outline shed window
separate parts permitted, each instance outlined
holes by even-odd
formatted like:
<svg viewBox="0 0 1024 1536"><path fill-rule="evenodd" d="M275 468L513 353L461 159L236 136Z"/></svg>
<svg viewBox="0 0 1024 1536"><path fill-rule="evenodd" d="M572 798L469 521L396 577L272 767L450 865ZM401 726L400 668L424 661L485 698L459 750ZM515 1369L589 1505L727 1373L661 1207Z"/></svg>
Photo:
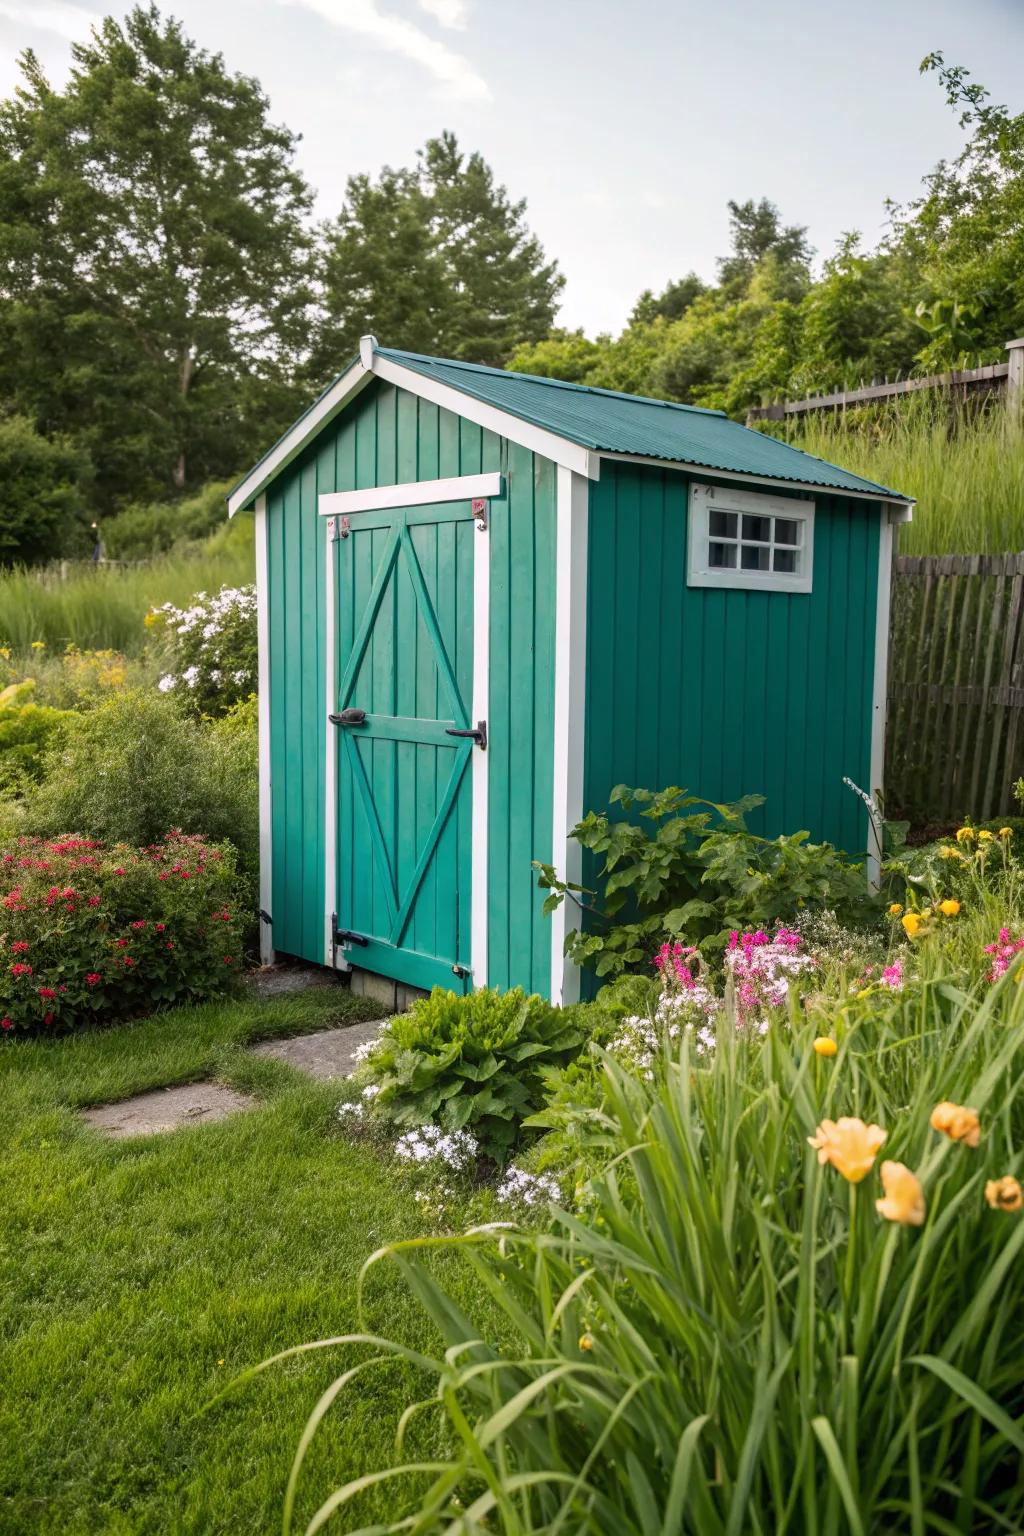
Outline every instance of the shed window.
<svg viewBox="0 0 1024 1536"><path fill-rule="evenodd" d="M693 485L690 496L687 581L690 586L711 586L810 593L812 586L814 501L708 485Z"/></svg>

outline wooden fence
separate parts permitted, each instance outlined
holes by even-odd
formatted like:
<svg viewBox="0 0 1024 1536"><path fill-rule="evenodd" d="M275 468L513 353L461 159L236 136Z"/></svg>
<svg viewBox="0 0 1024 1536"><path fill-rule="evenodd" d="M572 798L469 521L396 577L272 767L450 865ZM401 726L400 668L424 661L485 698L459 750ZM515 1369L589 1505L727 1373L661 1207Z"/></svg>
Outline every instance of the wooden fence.
<svg viewBox="0 0 1024 1536"><path fill-rule="evenodd" d="M1012 785L1024 770L1024 554L897 557L893 574L886 767L887 811L919 822L955 820L969 815L978 820L1004 815L1013 809Z"/></svg>
<svg viewBox="0 0 1024 1536"><path fill-rule="evenodd" d="M779 421L817 411L842 409L924 390L942 389L963 396L978 394L1000 394L1008 410L1019 418L1024 402L1024 337L1005 343L1007 361L933 375L872 382L853 388L751 408L746 416L748 425L764 420Z"/></svg>

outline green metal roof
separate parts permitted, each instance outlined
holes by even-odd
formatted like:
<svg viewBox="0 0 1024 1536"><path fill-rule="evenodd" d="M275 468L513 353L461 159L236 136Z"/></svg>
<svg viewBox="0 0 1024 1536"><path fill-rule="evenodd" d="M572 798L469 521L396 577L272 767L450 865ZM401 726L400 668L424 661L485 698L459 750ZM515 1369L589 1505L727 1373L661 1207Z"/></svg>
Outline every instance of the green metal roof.
<svg viewBox="0 0 1024 1536"><path fill-rule="evenodd" d="M378 347L379 355L587 448L602 452L632 455L781 481L792 481L838 491L854 491L909 502L913 499L731 420L723 412L614 392L559 380Z"/></svg>

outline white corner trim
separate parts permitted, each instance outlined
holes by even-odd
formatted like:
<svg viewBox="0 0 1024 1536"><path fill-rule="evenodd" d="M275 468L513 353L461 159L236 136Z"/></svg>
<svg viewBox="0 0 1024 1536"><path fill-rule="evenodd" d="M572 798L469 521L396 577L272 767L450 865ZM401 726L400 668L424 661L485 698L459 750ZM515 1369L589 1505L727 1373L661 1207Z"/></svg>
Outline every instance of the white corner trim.
<svg viewBox="0 0 1024 1536"><path fill-rule="evenodd" d="M589 487L586 477L560 466L557 474L555 646L552 831L552 862L561 878L579 884L582 870L582 848L567 834L582 819L586 674ZM564 957L564 944L572 916L564 899L551 915L551 1002L561 1006L580 999L580 969Z"/></svg>
<svg viewBox="0 0 1024 1536"><path fill-rule="evenodd" d="M335 567L335 524L329 520L323 525L326 542L325 561L325 720L326 726L324 828L324 965L345 971L351 968L342 951L335 951L332 920L336 910L337 890L337 790L338 730L326 717L336 710L336 622L338 597Z"/></svg>
<svg viewBox="0 0 1024 1536"><path fill-rule="evenodd" d="M737 471L731 471L694 463L647 456L602 451L598 456L601 461L639 464L686 474L704 479L708 478L766 486L777 489L809 492L817 496L827 495L879 503L898 509L911 509L915 504L914 499L888 496L882 492L870 492L836 488L808 482L760 476Z"/></svg>
<svg viewBox="0 0 1024 1536"><path fill-rule="evenodd" d="M372 375L361 363L356 363L321 395L228 497L229 516L233 516L252 501L298 455L309 440L344 408L346 404L370 382Z"/></svg>
<svg viewBox="0 0 1024 1536"><path fill-rule="evenodd" d="M373 360L374 375L475 423L556 463L593 479L599 478L600 464L596 453L553 432L537 427L513 414L499 409L455 388L375 353Z"/></svg>
<svg viewBox="0 0 1024 1536"><path fill-rule="evenodd" d="M372 371L374 358L378 344L376 337L371 334L360 337L359 350L360 364L368 371Z"/></svg>
<svg viewBox="0 0 1024 1536"><path fill-rule="evenodd" d="M258 659L257 692L258 724L259 880L259 907L261 913L272 914L272 830L270 674L268 554L266 496L261 495L257 500L255 511L255 549ZM263 965L273 964L274 958L272 926L262 916L258 917L260 958Z"/></svg>
<svg viewBox="0 0 1024 1536"><path fill-rule="evenodd" d="M318 499L319 515L324 516L338 516L410 506L430 505L463 500L500 498L504 493L504 477L497 472L413 482L346 492L322 493Z"/></svg>
<svg viewBox="0 0 1024 1536"><path fill-rule="evenodd" d="M471 875L471 930L470 957L473 985L476 989L486 987L488 982L489 872L489 770L492 749L482 750L475 746L472 750ZM482 527L478 525L474 532L473 588L473 673L471 718L472 724L489 719L490 665L490 517Z"/></svg>
<svg viewBox="0 0 1024 1536"><path fill-rule="evenodd" d="M870 758L870 792L873 798L884 793L885 741L886 735L892 563L893 559L893 526L884 509L880 521L880 534L878 563ZM882 849L869 847L867 862L869 884L876 890L879 884ZM869 840L875 841L874 824L869 816Z"/></svg>

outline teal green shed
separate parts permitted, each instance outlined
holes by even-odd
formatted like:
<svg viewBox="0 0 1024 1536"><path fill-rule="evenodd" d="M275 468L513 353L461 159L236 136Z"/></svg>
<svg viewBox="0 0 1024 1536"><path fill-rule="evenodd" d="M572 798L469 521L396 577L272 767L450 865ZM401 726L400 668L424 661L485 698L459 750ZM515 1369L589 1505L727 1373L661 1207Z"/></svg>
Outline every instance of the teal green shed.
<svg viewBox="0 0 1024 1536"><path fill-rule="evenodd" d="M531 861L542 860L577 879L580 849L567 835L586 809L604 807L614 784L681 785L716 801L755 791L768 797L754 824L768 836L800 828L852 851L867 849L867 812L841 781L882 788L892 525L910 517L910 499L733 422L723 413L386 349L366 337L356 358L230 494L228 510L255 509L258 592L262 955L289 955L413 988L521 985L564 1002L578 995L579 977L563 957L567 911L545 919Z"/></svg>

